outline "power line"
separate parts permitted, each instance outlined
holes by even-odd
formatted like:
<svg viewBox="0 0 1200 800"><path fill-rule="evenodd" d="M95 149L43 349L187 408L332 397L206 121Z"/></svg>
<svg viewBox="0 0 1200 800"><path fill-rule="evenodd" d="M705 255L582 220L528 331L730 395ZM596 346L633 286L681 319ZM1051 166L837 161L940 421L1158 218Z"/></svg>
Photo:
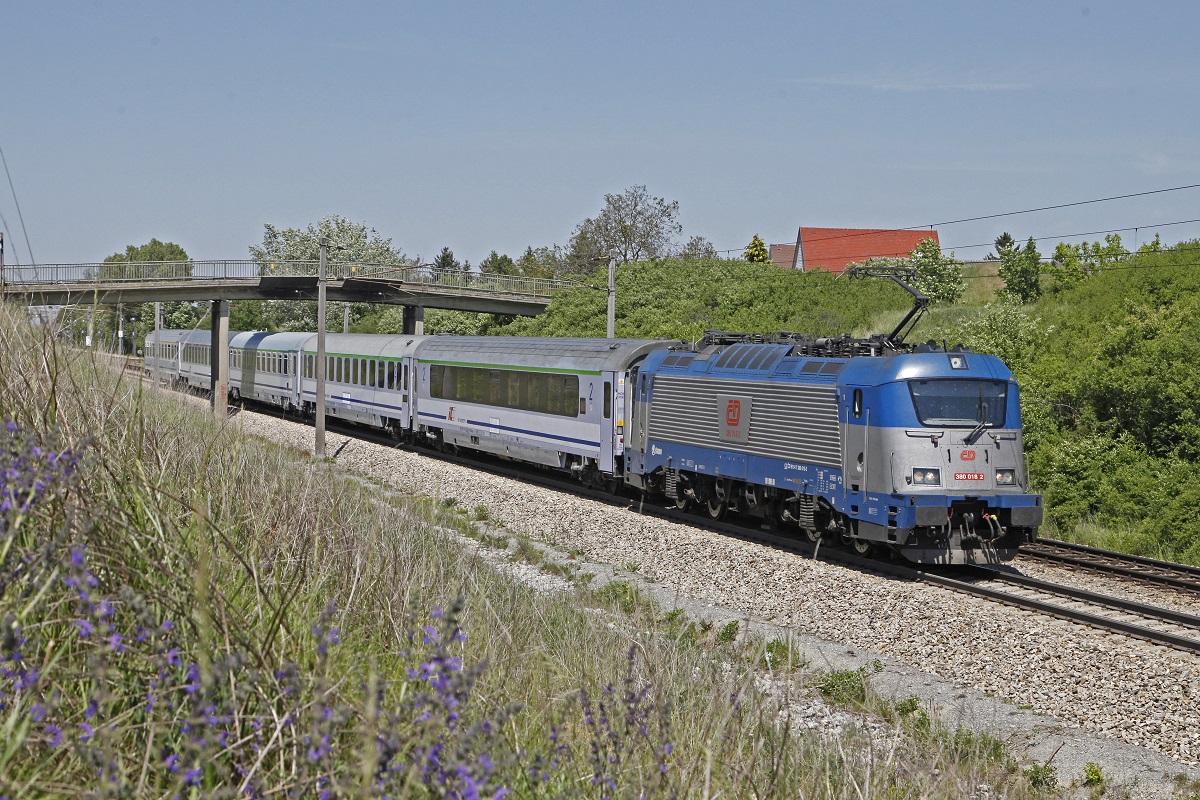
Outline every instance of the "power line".
<svg viewBox="0 0 1200 800"><path fill-rule="evenodd" d="M2 226L4 232L11 241L11 230L6 220L0 211L0 226ZM15 259L15 266L21 266L19 259L19 255L14 242L12 251Z"/></svg>
<svg viewBox="0 0 1200 800"><path fill-rule="evenodd" d="M8 167L6 159L3 154L2 148L0 148L0 161L2 161L10 187L24 236L26 240L27 249L29 252L31 265L36 263L32 254L30 242L25 225L22 214Z"/></svg>
<svg viewBox="0 0 1200 800"><path fill-rule="evenodd" d="M1061 239L1131 231L1152 230L1159 228L1187 224L1200 223L1200 218L1186 220L1142 225L1067 234L1036 236L1032 237L1036 243L1045 239ZM966 245L944 245L943 249L955 250L962 249L969 249L981 247L994 247L994 241L989 243Z"/></svg>
<svg viewBox="0 0 1200 800"><path fill-rule="evenodd" d="M1033 236L1034 242L1040 242L1047 239L1065 239L1077 237L1134 231L1151 231L1161 228L1186 224L1200 223L1200 218L1174 221L1144 224L1140 225L1065 234ZM871 258L908 258L909 252L897 252L883 254L879 253L864 254L855 260ZM996 246L994 242L961 245L941 245L942 250L957 250ZM737 252L745 248L731 250L714 251L720 253ZM773 243L769 246L790 245L793 243ZM1186 245L1177 245L1175 249L1186 248Z"/></svg>
<svg viewBox="0 0 1200 800"><path fill-rule="evenodd" d="M927 228L931 230L936 227L1026 214L1132 198L1200 188L1200 183L1112 196L998 213L890 229L887 230L921 230ZM834 236L817 237L808 241L812 242L872 235L876 229L851 232ZM736 248L715 251L719 253L735 252L746 248Z"/></svg>
<svg viewBox="0 0 1200 800"><path fill-rule="evenodd" d="M1078 206L1151 195L1191 189L1200 188L1200 183L1182 186L1114 196L1102 198L1059 204L1036 208L953 220L933 224L929 227L998 218Z"/></svg>

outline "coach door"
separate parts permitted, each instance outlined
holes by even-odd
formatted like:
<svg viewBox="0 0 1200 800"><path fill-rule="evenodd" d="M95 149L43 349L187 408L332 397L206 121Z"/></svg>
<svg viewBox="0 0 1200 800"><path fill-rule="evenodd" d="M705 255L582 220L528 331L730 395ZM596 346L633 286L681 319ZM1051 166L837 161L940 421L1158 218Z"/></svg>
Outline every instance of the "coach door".
<svg viewBox="0 0 1200 800"><path fill-rule="evenodd" d="M613 461L617 445L614 413L615 409L614 396L614 373L602 371L599 409L600 413L599 468L601 472L611 473L613 469Z"/></svg>
<svg viewBox="0 0 1200 800"><path fill-rule="evenodd" d="M408 430L413 427L412 422L416 415L416 392L410 389L415 385L414 379L416 366L413 358L405 358L396 364L399 372L396 389L399 393L400 398L401 416L400 422L403 429Z"/></svg>

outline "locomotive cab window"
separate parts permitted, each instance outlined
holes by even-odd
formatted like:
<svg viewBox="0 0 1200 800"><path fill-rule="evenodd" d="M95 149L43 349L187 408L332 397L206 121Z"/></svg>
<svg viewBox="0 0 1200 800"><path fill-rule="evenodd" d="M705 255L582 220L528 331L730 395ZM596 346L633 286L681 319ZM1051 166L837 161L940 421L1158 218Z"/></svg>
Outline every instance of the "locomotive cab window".
<svg viewBox="0 0 1200 800"><path fill-rule="evenodd" d="M929 380L909 380L908 384L918 418L923 426L972 427L979 425L999 428L1004 426L1006 416L1008 383L1004 381L988 380L933 379Z"/></svg>
<svg viewBox="0 0 1200 800"><path fill-rule="evenodd" d="M853 414L855 418L861 418L863 411L863 394L862 389L855 388L853 394Z"/></svg>

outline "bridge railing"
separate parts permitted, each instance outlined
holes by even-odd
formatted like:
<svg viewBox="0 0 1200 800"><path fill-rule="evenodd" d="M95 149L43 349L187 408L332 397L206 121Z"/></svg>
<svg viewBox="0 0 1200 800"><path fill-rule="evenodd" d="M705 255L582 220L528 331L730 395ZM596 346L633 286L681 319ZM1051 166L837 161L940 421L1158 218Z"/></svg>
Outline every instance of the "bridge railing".
<svg viewBox="0 0 1200 800"><path fill-rule="evenodd" d="M190 261L47 264L32 266L4 265L3 285L19 291L32 286L97 285L168 282L251 280L272 276L292 276L317 277L319 264L315 261L197 260ZM549 298L554 292L577 285L573 281L435 269L428 265L375 264L352 262L328 262L327 273L330 280L370 279L411 286L465 293Z"/></svg>

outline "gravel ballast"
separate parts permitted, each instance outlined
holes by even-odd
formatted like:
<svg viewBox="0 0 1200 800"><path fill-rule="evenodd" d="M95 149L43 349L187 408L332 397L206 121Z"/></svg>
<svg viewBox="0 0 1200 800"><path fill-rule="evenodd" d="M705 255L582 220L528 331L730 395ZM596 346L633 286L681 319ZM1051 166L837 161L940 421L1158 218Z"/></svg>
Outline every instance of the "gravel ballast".
<svg viewBox="0 0 1200 800"><path fill-rule="evenodd" d="M426 456L329 433L327 448L340 466L387 482L401 491L440 498L453 497L464 507L484 506L508 531L585 554L587 560L619 567L647 581L665 607L680 607L696 618L743 620L796 635L815 667L842 668L881 662L885 668L871 679L877 690L900 697L915 695L941 708L943 717L1001 734L1024 759L1054 759L1063 783L1082 775L1084 763L1095 761L1113 780L1142 787L1133 797L1169 796L1167 776L1197 772L1184 766L1200 763L1200 660L1185 653L936 588L847 569L432 459ZM313 428L263 415L243 412L230 421L243 431L312 452Z"/></svg>

